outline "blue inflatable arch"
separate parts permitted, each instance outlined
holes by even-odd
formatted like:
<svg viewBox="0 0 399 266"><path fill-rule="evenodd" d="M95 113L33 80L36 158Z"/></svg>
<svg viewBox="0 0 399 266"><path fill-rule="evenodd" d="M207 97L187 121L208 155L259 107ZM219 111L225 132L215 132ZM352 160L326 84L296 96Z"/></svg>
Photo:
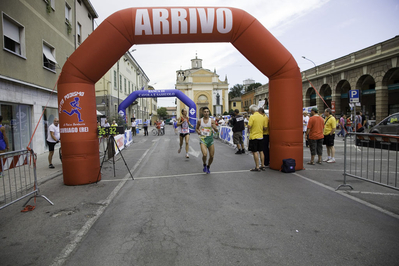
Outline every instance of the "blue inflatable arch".
<svg viewBox="0 0 399 266"><path fill-rule="evenodd" d="M180 99L188 108L188 114L190 123L195 126L197 122L196 111L196 106L194 102L186 95L182 92L178 90L174 89L175 90L145 90L135 91L128 96L118 107L118 113L126 117L126 108L130 106L137 98L147 98L168 97L176 97ZM193 129L189 128L191 133L195 132L195 128Z"/></svg>

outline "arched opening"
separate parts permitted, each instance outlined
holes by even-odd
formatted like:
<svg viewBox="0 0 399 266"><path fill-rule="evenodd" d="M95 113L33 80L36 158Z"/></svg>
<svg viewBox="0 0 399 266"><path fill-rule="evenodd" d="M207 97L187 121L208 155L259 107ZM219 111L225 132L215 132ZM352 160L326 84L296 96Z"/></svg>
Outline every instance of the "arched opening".
<svg viewBox="0 0 399 266"><path fill-rule="evenodd" d="M391 114L399 112L399 68L392 68L384 75L383 80L383 86L387 86L388 92L388 114Z"/></svg>
<svg viewBox="0 0 399 266"><path fill-rule="evenodd" d="M323 84L320 90L320 94L323 99L324 99L323 106L324 106L323 110L327 108L331 108L332 94L331 87L327 84Z"/></svg>
<svg viewBox="0 0 399 266"><path fill-rule="evenodd" d="M65 63L58 82L58 98L61 136L63 144L63 168L64 184L75 185L97 182L100 168L97 134L95 96L94 84L105 74L126 51L136 44L188 43L199 42L229 42L239 51L256 67L269 78L270 124L270 169L280 169L283 159L292 158L296 160L296 170L303 169L302 111L302 79L297 63L291 54L270 33L262 24L249 14L239 9L218 7L168 7L146 8L141 7L121 10L108 17L79 47L68 59ZM76 117L66 115L63 111L71 104L71 100L78 95L79 99L79 109L83 122L77 123ZM286 119L279 119L282 115Z"/></svg>
<svg viewBox="0 0 399 266"><path fill-rule="evenodd" d="M314 106L316 105L316 93L313 88L314 87L309 87L306 92L305 100L306 99L304 104L305 106L303 107Z"/></svg>
<svg viewBox="0 0 399 266"><path fill-rule="evenodd" d="M349 91L351 88L349 82L346 80L342 80L338 82L337 87L337 94L340 94L340 110L337 110L337 114L350 114L351 110L349 104Z"/></svg>
<svg viewBox="0 0 399 266"><path fill-rule="evenodd" d="M359 79L356 85L356 89L359 89L360 97L361 109L360 109L367 118L370 119L371 115L376 113L376 92L375 88L376 86L375 81L373 77L369 75L364 75L359 78Z"/></svg>

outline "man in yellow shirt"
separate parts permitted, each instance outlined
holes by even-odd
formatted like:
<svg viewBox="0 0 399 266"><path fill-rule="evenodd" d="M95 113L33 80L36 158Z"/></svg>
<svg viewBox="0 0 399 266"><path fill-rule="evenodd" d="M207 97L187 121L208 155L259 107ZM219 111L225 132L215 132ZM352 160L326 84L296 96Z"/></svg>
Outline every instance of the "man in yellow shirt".
<svg viewBox="0 0 399 266"><path fill-rule="evenodd" d="M328 158L322 161L329 163L335 163L335 157L334 159L335 153L334 143L336 126L336 121L332 114L332 112L330 108L326 108L325 111L324 130L323 132L324 136L324 140L323 144L325 144L326 145Z"/></svg>
<svg viewBox="0 0 399 266"><path fill-rule="evenodd" d="M267 127L265 118L258 112L258 107L255 105L250 105L249 110L252 114L249 119L248 128L250 133L249 138L249 143L248 150L252 152L254 159L256 168L249 170L251 171L258 171L265 170L264 162L263 143L263 130ZM259 167L259 155L261 160L261 167Z"/></svg>

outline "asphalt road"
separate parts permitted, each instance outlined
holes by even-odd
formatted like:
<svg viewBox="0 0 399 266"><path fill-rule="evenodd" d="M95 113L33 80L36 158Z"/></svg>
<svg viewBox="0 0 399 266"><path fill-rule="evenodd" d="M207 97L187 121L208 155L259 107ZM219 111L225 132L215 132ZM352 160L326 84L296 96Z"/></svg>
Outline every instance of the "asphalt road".
<svg viewBox="0 0 399 266"><path fill-rule="evenodd" d="M118 156L116 163L116 174L114 178L112 163L107 162L103 168L102 181L97 184L73 187L64 186L59 179L48 180L41 188L56 203L53 207L42 201L36 210L28 214L15 213L21 206L12 206L0 213L0 260L2 265L398 265L399 259L397 248L399 241L399 193L371 184L350 179L356 191L334 191L342 183L343 145L337 140L337 163L311 166L294 174L287 174L268 169L263 172L248 172L254 165L252 155L235 155L233 149L217 140L215 144L216 152L210 175L204 174L197 136L192 133L190 143L190 158L186 160L184 152L177 154L178 143L171 127L167 127L167 135L159 137L138 135L133 144L122 152L124 160ZM131 180L127 167L131 168L135 181ZM309 153L305 148L304 155L306 163Z"/></svg>

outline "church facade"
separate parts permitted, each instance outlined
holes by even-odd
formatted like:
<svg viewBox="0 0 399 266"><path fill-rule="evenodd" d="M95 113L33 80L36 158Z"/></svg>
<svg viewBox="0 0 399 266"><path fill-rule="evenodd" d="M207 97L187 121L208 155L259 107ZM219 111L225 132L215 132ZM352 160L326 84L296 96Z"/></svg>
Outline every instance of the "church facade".
<svg viewBox="0 0 399 266"><path fill-rule="evenodd" d="M197 111L197 116L200 117L199 110L204 107L208 107L212 116L221 115L225 112L229 112L228 107L228 82L226 76L224 81L221 81L215 70L213 72L202 67L202 59L199 59L196 55L195 59L191 59L191 68L189 69L176 71L176 81L175 88L181 91L196 103ZM187 108L184 103L177 99L177 117L179 117L182 109Z"/></svg>

